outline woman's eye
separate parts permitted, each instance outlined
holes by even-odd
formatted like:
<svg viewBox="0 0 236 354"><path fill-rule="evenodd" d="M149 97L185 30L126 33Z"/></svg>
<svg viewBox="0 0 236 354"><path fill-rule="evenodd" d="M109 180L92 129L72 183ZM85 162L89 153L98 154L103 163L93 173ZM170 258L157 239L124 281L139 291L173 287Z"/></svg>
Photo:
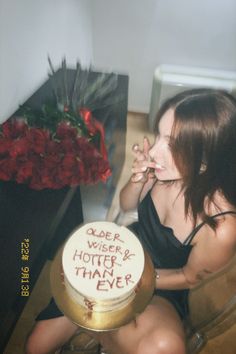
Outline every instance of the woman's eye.
<svg viewBox="0 0 236 354"><path fill-rule="evenodd" d="M170 137L168 141L168 146L169 148L173 148L174 142L174 140Z"/></svg>

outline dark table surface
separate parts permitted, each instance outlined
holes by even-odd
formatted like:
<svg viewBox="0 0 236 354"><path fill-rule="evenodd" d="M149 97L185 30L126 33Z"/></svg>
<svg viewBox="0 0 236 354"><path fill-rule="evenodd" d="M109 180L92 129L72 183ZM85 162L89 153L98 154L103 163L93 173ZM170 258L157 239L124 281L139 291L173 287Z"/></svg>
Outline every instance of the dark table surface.
<svg viewBox="0 0 236 354"><path fill-rule="evenodd" d="M105 139L112 171L112 175L106 183L99 183L95 185L70 189L34 191L23 185L18 185L13 182L0 182L0 279L1 283L0 298L0 352L2 352L28 299L27 291L31 292L42 268L47 259L52 259L57 249L74 228L84 221L104 220L111 203L123 166L125 155L126 125L128 90L128 77L124 75L118 75L118 84L116 90L111 94L123 96L122 100L108 107L93 110L93 114L103 125L105 129ZM47 81L25 102L30 106L40 107L45 100L52 95L51 84ZM75 70L68 70L68 77L74 78ZM23 259L21 254L29 253L29 259ZM92 79L100 73L90 73ZM29 282L27 282L27 270L29 270ZM60 69L55 75L61 75ZM29 288L24 294L24 289L26 289L29 284Z"/></svg>

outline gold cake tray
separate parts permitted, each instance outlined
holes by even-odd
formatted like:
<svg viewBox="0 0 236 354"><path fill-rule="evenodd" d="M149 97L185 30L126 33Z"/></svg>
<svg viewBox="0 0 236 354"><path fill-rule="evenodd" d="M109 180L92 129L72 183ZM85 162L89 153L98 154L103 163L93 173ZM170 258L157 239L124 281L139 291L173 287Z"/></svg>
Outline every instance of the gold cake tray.
<svg viewBox="0 0 236 354"><path fill-rule="evenodd" d="M139 288L133 300L129 304L122 308L114 311L100 312L90 311L84 307L74 302L72 298L68 294L63 283L62 270L62 257L63 247L62 247L57 253L52 263L50 274L50 279L52 294L58 307L64 315L77 325L89 330L100 331L107 331L114 330L128 323L144 310L150 301L153 294L155 283L154 268L150 257L145 251L145 264Z"/></svg>

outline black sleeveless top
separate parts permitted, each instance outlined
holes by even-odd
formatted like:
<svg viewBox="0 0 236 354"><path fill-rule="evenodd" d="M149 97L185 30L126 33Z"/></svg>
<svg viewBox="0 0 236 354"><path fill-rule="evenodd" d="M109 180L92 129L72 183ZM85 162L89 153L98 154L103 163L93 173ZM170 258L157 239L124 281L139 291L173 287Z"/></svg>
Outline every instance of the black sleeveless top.
<svg viewBox="0 0 236 354"><path fill-rule="evenodd" d="M129 227L137 236L140 240L143 246L149 254L153 262L155 268L164 268L166 269L181 268L186 264L192 248L191 242L198 231L205 223L205 222L200 223L190 234L183 243L178 240L174 234L172 228L162 225L151 197L151 191L149 191L138 207L138 222L133 223ZM180 290L164 290L156 289L155 294L166 298L174 305L181 318L184 318L188 313L188 289ZM234 211L226 211L212 216L212 218L226 214L236 214Z"/></svg>

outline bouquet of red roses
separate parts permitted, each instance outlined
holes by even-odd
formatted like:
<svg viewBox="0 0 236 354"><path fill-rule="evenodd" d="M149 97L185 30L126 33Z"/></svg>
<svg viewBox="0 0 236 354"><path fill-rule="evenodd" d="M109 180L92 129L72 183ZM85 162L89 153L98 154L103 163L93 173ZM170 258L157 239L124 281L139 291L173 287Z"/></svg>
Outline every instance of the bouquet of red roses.
<svg viewBox="0 0 236 354"><path fill-rule="evenodd" d="M104 131L103 127L92 115L91 111L87 108L82 107L76 103L75 97L82 97L81 92L77 96L73 90L71 102L68 97L60 99L56 96L55 104L45 104L41 109L36 111L28 107L22 107L22 115L11 118L1 125L0 132L0 180L28 184L30 188L40 190L45 188L58 189L67 186L76 186L82 184L93 184L99 181L106 181L111 174L111 170L108 161L104 139ZM80 69L77 64L76 79L78 83L79 79L78 71ZM92 90L90 90L90 96L94 97ZM104 81L100 79L100 85ZM63 64L65 69L65 61Z"/></svg>

